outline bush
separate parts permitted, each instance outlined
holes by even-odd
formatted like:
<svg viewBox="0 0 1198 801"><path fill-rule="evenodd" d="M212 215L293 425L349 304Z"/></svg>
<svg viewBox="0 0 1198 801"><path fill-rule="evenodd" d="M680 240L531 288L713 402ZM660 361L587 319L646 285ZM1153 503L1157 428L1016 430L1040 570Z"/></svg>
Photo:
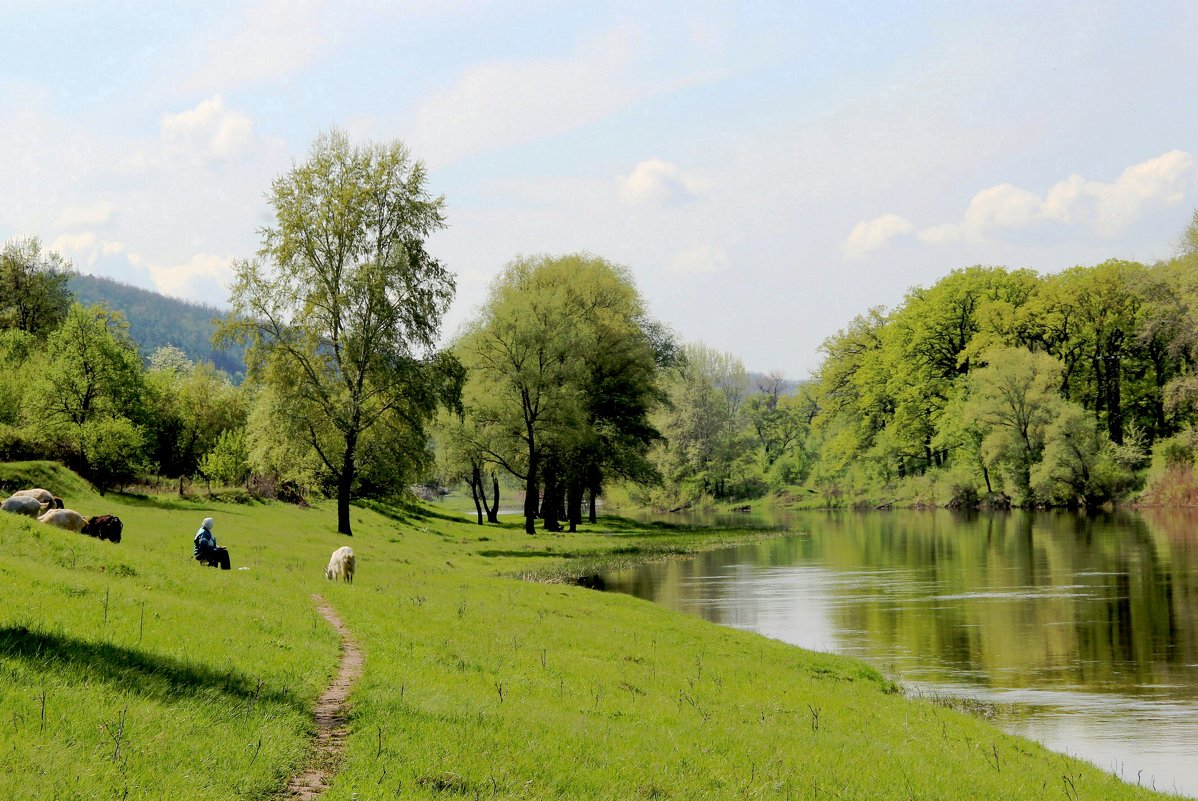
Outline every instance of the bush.
<svg viewBox="0 0 1198 801"><path fill-rule="evenodd" d="M93 420L83 426L80 437L83 451L86 455L89 477L101 494L115 486L122 486L150 471L144 455L144 438L140 429L124 417Z"/></svg>
<svg viewBox="0 0 1198 801"><path fill-rule="evenodd" d="M948 504L949 508L959 508L970 509L977 508L980 503L980 497L976 487L971 484L952 483L950 497Z"/></svg>
<svg viewBox="0 0 1198 801"><path fill-rule="evenodd" d="M246 478L249 473L248 454L243 431L239 429L222 431L214 448L200 461L200 473L213 481L227 485L240 485Z"/></svg>
<svg viewBox="0 0 1198 801"><path fill-rule="evenodd" d="M1195 433L1192 429L1178 435L1158 441L1153 447L1152 458L1154 466L1159 465L1164 468L1180 467L1193 465L1195 461Z"/></svg>

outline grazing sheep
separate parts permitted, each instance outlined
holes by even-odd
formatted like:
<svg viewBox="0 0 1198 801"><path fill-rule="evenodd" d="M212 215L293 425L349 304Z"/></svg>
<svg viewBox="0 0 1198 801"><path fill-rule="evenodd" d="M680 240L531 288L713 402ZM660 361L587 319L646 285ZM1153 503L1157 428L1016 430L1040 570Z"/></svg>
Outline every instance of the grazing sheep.
<svg viewBox="0 0 1198 801"><path fill-rule="evenodd" d="M348 583L352 583L355 570L355 558L353 550L347 546L342 546L333 552L329 563L325 571L326 578L330 580L341 579Z"/></svg>
<svg viewBox="0 0 1198 801"><path fill-rule="evenodd" d="M32 517L37 517L47 511L49 505L39 502L36 498L28 496L15 495L0 502L0 509L9 512L26 515Z"/></svg>
<svg viewBox="0 0 1198 801"><path fill-rule="evenodd" d="M31 488L13 492L13 497L23 496L36 498L39 502L47 504L51 507L62 508L62 502L53 495L50 491L40 488Z"/></svg>
<svg viewBox="0 0 1198 801"><path fill-rule="evenodd" d="M64 509L51 509L39 517L39 521L78 533L82 532L86 521L82 515L74 510Z"/></svg>
<svg viewBox="0 0 1198 801"><path fill-rule="evenodd" d="M106 540L116 543L120 543L123 526L122 522L118 517L111 515L101 515L88 518L83 527L82 533L95 537L101 540Z"/></svg>

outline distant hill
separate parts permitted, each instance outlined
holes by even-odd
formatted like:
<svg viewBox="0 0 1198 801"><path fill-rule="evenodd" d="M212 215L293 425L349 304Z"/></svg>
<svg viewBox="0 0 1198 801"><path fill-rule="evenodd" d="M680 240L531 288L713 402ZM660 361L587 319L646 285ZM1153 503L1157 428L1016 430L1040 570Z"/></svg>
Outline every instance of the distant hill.
<svg viewBox="0 0 1198 801"><path fill-rule="evenodd" d="M124 314L129 323L130 334L145 359L160 346L171 345L183 350L192 361L209 361L238 380L244 372L244 348L234 345L223 351L214 349L210 340L216 327L214 321L228 312L215 307L179 300L102 277L77 274L70 279L69 288L82 305L102 303Z"/></svg>

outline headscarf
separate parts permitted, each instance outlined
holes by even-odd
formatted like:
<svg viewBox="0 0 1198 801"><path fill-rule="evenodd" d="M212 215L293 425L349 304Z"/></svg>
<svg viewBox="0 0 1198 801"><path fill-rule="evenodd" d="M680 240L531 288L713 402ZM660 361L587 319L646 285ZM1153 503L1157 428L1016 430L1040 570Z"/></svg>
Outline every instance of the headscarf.
<svg viewBox="0 0 1198 801"><path fill-rule="evenodd" d="M213 518L209 517L204 519L201 528L211 531L214 522Z"/></svg>

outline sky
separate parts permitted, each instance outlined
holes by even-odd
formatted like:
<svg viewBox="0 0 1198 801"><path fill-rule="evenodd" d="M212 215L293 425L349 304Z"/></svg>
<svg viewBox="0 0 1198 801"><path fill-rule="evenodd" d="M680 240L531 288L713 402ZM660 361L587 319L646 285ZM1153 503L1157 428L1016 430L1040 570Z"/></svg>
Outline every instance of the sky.
<svg viewBox="0 0 1198 801"><path fill-rule="evenodd" d="M445 197L448 227L432 236L428 249L456 274L458 294L443 324L447 338L479 308L494 277L516 256L586 251L630 268L652 314L681 338L733 354L749 369L804 380L820 365L820 343L873 306L897 307L910 287L930 285L954 269L979 264L1033 269L1043 274L1120 257L1148 263L1169 257L1198 205L1198 108L1191 88L1198 69L1198 2L969 2L564 2L251 0L247 2L77 2L0 0L0 240L36 236L80 270L182 298L224 306L235 260L254 255L273 216L265 196L273 180L304 159L316 135L340 127L357 143L401 141L429 168L428 189Z"/></svg>

